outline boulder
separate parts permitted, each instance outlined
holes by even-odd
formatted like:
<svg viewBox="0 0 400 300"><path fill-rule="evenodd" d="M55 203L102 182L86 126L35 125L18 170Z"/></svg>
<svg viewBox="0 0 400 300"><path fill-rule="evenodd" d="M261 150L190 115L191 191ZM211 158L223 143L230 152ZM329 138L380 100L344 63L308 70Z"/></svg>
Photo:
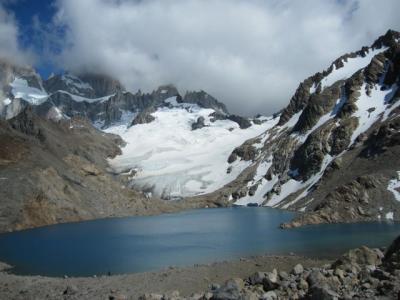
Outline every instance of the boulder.
<svg viewBox="0 0 400 300"><path fill-rule="evenodd" d="M331 265L333 269L337 268L341 268L345 270L350 268L351 269L353 268L350 266L369 265L376 266L381 264L381 259L377 252L367 247L363 246L363 247L355 249L350 250L339 259Z"/></svg>
<svg viewBox="0 0 400 300"><path fill-rule="evenodd" d="M154 121L155 119L155 117L151 115L155 110L154 108L151 108L144 110L137 115L132 121L130 126L134 126L134 125L150 123Z"/></svg>
<svg viewBox="0 0 400 300"><path fill-rule="evenodd" d="M304 269L302 265L300 264L298 264L293 268L292 273L295 275L299 275L303 273Z"/></svg>
<svg viewBox="0 0 400 300"><path fill-rule="evenodd" d="M264 293L261 298L263 300L277 300L278 298L277 294L275 294L277 293L273 291L269 291L265 293Z"/></svg>
<svg viewBox="0 0 400 300"><path fill-rule="evenodd" d="M310 288L308 293L307 294L307 299L312 300L335 300L339 299L339 294L329 289L327 285L321 286L317 285Z"/></svg>
<svg viewBox="0 0 400 300"><path fill-rule="evenodd" d="M383 260L384 262L395 261L399 263L400 265L400 236L396 238L388 248L384 256Z"/></svg>
<svg viewBox="0 0 400 300"><path fill-rule="evenodd" d="M266 277L266 273L264 272L257 272L255 273L249 277L249 283L252 285L262 284L265 277Z"/></svg>
<svg viewBox="0 0 400 300"><path fill-rule="evenodd" d="M320 286L326 283L326 279L323 275L319 270L313 270L307 277L306 279L310 287L315 286Z"/></svg>
<svg viewBox="0 0 400 300"><path fill-rule="evenodd" d="M242 290L243 290L244 286L244 281L238 278L234 278L236 279L231 279L229 280L217 290L213 292L213 296L212 299L217 300L234 300L239 298Z"/></svg>
<svg viewBox="0 0 400 300"><path fill-rule="evenodd" d="M263 280L263 286L265 291L268 291L273 290L279 287L278 278L278 273L276 269L275 269L271 272L267 272L265 277Z"/></svg>
<svg viewBox="0 0 400 300"><path fill-rule="evenodd" d="M192 123L191 127L193 131L194 130L200 129L206 126L205 123L205 118L201 116L199 117L198 117L197 121L193 123Z"/></svg>
<svg viewBox="0 0 400 300"><path fill-rule="evenodd" d="M252 126L252 123L246 118L240 116L234 115L230 115L226 118L232 121L237 123L241 129L246 129Z"/></svg>
<svg viewBox="0 0 400 300"><path fill-rule="evenodd" d="M77 293L78 293L79 290L78 289L75 285L68 285L66 289L63 292L64 295L73 295Z"/></svg>

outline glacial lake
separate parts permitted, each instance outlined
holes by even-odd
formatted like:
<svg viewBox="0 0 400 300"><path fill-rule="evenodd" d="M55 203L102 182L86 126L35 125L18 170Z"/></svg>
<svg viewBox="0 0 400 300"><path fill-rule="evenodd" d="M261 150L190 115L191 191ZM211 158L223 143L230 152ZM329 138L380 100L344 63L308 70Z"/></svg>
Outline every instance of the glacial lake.
<svg viewBox="0 0 400 300"><path fill-rule="evenodd" d="M157 270L172 266L184 266L238 258L246 256L266 254L287 254L292 253L317 257L329 257L338 256L348 249L364 245L376 247L388 245L400 232L400 223L366 223L308 226L296 229L284 230L279 229L279 224L288 221L293 217L293 213L269 208L234 207L228 208L192 210L179 213L154 216L117 218L56 225L12 233L0 234L0 261L6 262L14 266L13 273L20 274L35 274L53 276L87 276L111 273L116 274L140 272Z"/></svg>

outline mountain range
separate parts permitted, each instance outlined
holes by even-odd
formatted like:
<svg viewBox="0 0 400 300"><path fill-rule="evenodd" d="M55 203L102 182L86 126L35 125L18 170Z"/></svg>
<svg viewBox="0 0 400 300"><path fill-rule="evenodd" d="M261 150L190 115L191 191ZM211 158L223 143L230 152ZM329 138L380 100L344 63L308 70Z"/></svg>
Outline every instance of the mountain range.
<svg viewBox="0 0 400 300"><path fill-rule="evenodd" d="M174 85L161 86L150 93L130 92L117 80L107 75L87 73L78 74L66 73L52 76L44 81L32 68L0 61L0 206L0 232L63 222L117 216L158 213L188 208L235 205L264 206L297 211L297 218L281 227L287 228L311 224L400 219L400 33L390 30L370 46L339 57L325 70L315 74L301 82L286 107L272 116L243 117L229 113L227 107L205 91L188 91L181 95Z"/></svg>

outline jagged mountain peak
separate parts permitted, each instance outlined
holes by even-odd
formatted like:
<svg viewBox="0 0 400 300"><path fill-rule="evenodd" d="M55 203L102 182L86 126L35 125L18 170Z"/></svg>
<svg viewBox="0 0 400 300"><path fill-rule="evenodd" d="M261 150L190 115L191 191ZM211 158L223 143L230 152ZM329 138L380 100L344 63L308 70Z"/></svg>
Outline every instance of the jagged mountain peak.
<svg viewBox="0 0 400 300"><path fill-rule="evenodd" d="M44 83L45 88L48 93L54 93L58 91L64 91L79 96L91 99L104 97L120 92L125 91L125 89L119 81L107 75L91 73L79 73L75 74L67 71L66 73L55 75L47 79Z"/></svg>
<svg viewBox="0 0 400 300"><path fill-rule="evenodd" d="M400 156L400 146L398 138L398 127L400 100L400 57L399 32L389 31L371 46L338 58L326 71L311 76L300 84L289 104L283 111L277 125L270 128L258 138L248 141L234 151L232 155L239 153L241 160L249 160L253 164L226 189L219 192L240 204L253 203L281 208L298 210L307 212L288 226L326 222L342 222L346 220L372 220L381 218L392 219L400 218L400 203L394 199L397 195L390 186L400 186L400 182L397 173L400 169L399 160L394 157ZM385 147L377 149L371 146L372 140L377 141ZM368 157L361 153L374 153Z"/></svg>
<svg viewBox="0 0 400 300"><path fill-rule="evenodd" d="M194 103L200 106L201 107L208 108L212 108L216 110L217 112L225 114L229 114L227 107L222 103L220 102L215 98L206 92L202 90L198 91L187 91L181 101L187 103Z"/></svg>
<svg viewBox="0 0 400 300"><path fill-rule="evenodd" d="M360 50L343 55L337 59L325 70L312 75L302 82L296 90L287 107L282 110L279 125L283 125L294 115L306 107L313 94L318 94L326 88L331 86L338 81L350 78L353 74L369 65L373 57L383 52L398 51L396 50L399 46L399 41L400 33L389 29L386 34L380 37L369 47L362 47Z"/></svg>
<svg viewBox="0 0 400 300"><path fill-rule="evenodd" d="M385 33L385 34L381 36L373 43L371 47L374 48L380 48L385 46L388 47L392 47L397 45L399 41L400 37L400 32L390 29Z"/></svg>

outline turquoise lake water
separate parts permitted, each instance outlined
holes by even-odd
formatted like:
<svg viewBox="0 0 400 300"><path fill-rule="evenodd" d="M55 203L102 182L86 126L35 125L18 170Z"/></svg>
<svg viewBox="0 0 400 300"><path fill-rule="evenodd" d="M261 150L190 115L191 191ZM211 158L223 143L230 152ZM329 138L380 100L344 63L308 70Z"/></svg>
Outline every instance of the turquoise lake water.
<svg viewBox="0 0 400 300"><path fill-rule="evenodd" d="M265 254L287 254L292 253L320 257L330 257L337 256L348 249L364 245L376 247L387 246L400 232L400 223L370 223L319 225L287 230L279 230L279 224L288 221L293 217L293 213L269 208L233 207L234 208L203 209L156 216L115 218L76 223L63 224L12 233L0 234L0 260L15 266L13 272L19 274L36 274L54 276L86 276L111 273L116 274L140 272L157 270L171 266L183 266L232 259L245 256Z"/></svg>

